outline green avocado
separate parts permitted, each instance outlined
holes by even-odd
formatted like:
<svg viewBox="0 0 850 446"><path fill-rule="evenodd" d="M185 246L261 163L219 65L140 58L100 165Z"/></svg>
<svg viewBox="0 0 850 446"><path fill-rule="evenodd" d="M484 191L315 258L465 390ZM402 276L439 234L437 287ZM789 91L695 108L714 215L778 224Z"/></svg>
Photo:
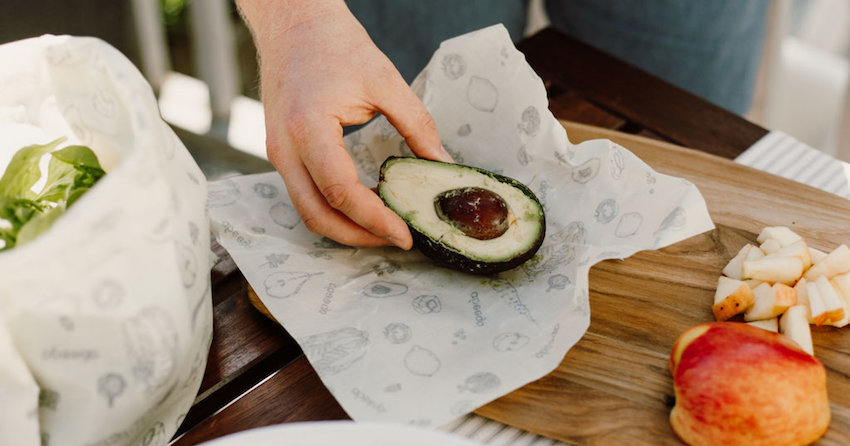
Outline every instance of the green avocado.
<svg viewBox="0 0 850 446"><path fill-rule="evenodd" d="M542 244L545 234L545 218L542 206L532 191L516 180L485 170L474 167L407 157L390 157L381 166L378 193L386 205L405 220L411 231L415 247L425 255L446 267L474 274L492 274L515 268L533 257Z"/></svg>

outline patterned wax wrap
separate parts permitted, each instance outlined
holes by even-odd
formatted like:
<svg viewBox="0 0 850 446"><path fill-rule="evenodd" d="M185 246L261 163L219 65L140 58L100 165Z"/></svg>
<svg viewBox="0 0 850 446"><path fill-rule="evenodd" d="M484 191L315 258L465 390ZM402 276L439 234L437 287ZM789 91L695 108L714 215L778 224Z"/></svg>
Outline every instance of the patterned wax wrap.
<svg viewBox="0 0 850 446"><path fill-rule="evenodd" d="M153 92L135 66L115 49L98 39L48 36L0 45L0 172L19 148L67 137L69 144L85 144L93 149L108 174L65 213L50 230L31 242L0 254L0 445L21 445L164 446L173 436L197 394L206 364L212 332L208 225L205 178L182 143L161 119Z"/></svg>
<svg viewBox="0 0 850 446"><path fill-rule="evenodd" d="M494 26L444 42L412 86L435 118L444 145L458 163L477 166L513 177L531 187L546 208L547 236L537 256L519 268L491 277L474 276L435 266L421 254L392 248L358 249L343 246L307 231L289 200L284 185L277 173L238 177L210 184L212 228L276 319L294 336L330 391L353 419L390 421L437 427L551 372L589 326L588 271L592 265L604 259L624 258L640 250L659 248L714 228L701 195L691 182L656 173L627 150L606 139L571 145L563 128L549 112L543 84L511 42L503 26ZM379 118L345 140L365 185L376 184L380 163L390 155L413 155L386 118Z"/></svg>

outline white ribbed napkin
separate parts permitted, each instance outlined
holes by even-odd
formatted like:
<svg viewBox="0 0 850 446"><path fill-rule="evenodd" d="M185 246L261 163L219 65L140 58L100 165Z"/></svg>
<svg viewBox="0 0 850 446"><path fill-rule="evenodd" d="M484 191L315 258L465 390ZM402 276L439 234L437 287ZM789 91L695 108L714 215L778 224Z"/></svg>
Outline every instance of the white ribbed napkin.
<svg viewBox="0 0 850 446"><path fill-rule="evenodd" d="M777 131L771 131L734 160L738 163L809 185L845 198L850 199L850 187L848 183L848 173L850 173L850 165L807 145L784 133Z"/></svg>

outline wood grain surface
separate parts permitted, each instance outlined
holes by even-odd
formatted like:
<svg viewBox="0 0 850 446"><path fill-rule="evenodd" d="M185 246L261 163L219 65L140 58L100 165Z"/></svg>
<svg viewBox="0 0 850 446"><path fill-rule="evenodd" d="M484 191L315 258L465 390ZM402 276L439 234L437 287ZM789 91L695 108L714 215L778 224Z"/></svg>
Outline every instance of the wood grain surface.
<svg viewBox="0 0 850 446"><path fill-rule="evenodd" d="M674 402L672 380L666 364L675 339L690 326L713 320L711 308L716 281L723 267L747 241L755 243L758 232L765 226L786 225L805 237L811 246L828 251L850 240L846 227L850 216L850 202L819 190L743 166L719 157L639 136L577 124L564 123L572 143L595 138L608 138L623 145L659 172L686 178L696 184L705 198L716 229L660 250L641 252L623 261L605 261L593 267L590 276L591 324L587 334L570 351L560 366L551 374L477 410L479 414L510 425L578 445L645 444L681 444L669 426L668 415ZM850 445L850 329L813 328L815 355L827 367L827 383L832 412L831 427L818 445Z"/></svg>

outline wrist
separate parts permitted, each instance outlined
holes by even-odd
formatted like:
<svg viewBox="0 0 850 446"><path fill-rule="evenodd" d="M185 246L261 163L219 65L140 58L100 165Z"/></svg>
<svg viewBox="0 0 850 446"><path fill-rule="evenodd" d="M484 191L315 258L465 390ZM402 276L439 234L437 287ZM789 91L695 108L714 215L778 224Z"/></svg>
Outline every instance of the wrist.
<svg viewBox="0 0 850 446"><path fill-rule="evenodd" d="M274 42L281 43L278 39L284 35L290 30L325 16L348 11L344 0L236 0L237 6L243 19L250 29L258 49L267 42Z"/></svg>

